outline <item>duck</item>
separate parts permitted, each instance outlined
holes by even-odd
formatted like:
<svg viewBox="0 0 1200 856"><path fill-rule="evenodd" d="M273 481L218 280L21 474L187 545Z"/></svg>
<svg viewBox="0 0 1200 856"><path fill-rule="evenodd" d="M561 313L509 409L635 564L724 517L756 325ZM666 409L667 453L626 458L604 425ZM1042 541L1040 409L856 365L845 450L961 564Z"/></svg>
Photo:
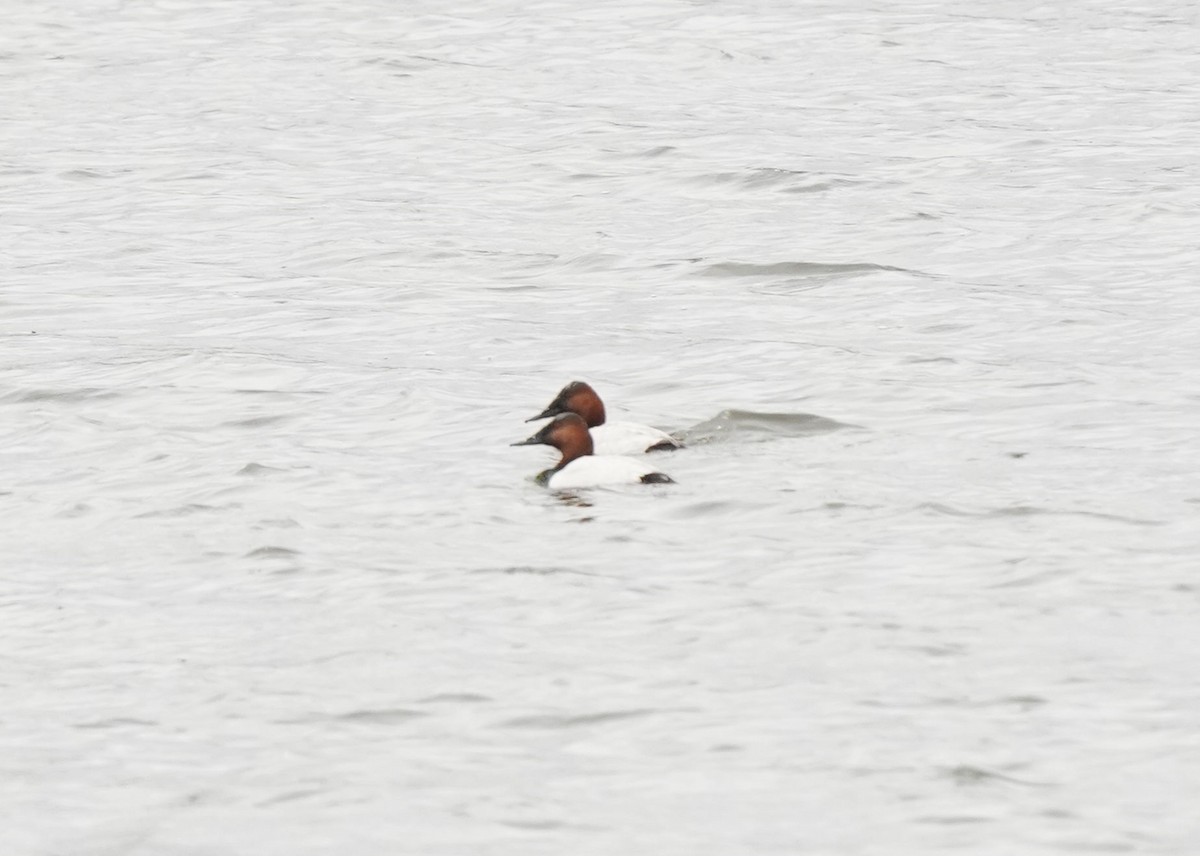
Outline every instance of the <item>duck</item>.
<svg viewBox="0 0 1200 856"><path fill-rule="evenodd" d="M552 489L577 488L610 485L642 483L673 483L673 479L637 458L624 456L595 456L593 450L593 443L586 421L576 413L564 413L558 415L531 437L512 446L548 445L557 449L561 456L557 465L538 474L535 481Z"/></svg>
<svg viewBox="0 0 1200 856"><path fill-rule="evenodd" d="M526 421L530 422L567 413L577 414L584 420L591 433L595 456L636 455L651 451L673 450L683 446L679 441L662 431L647 425L626 421L607 422L604 404L593 388L585 382L573 381L562 388L556 397L542 412Z"/></svg>

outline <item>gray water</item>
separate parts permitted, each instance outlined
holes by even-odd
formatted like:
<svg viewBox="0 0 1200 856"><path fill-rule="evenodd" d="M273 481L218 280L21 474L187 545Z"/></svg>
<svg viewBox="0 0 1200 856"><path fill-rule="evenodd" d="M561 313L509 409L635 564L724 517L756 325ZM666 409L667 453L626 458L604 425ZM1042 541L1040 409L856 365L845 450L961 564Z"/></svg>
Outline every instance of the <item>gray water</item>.
<svg viewBox="0 0 1200 856"><path fill-rule="evenodd" d="M1200 7L1188 2L635 2L60 2L7 4L0 34L0 652L0 852L17 856L308 856L312 854L799 854L1200 853L1199 489L1200 371ZM678 484L552 494L530 480L554 459L548 448L509 448L566 381L591 380L615 416L678 431L690 447L654 459Z"/></svg>

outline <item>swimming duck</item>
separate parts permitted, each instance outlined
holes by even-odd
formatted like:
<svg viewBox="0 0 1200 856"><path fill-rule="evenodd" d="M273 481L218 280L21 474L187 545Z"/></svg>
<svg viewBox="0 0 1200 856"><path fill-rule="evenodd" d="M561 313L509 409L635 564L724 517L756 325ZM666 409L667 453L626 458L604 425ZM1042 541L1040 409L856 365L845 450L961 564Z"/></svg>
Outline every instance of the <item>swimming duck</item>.
<svg viewBox="0 0 1200 856"><path fill-rule="evenodd" d="M591 432L595 455L599 456L640 454L649 451L670 450L682 447L680 442L664 432L650 426L631 422L607 422L604 404L593 388L587 383L576 381L568 384L562 389L548 407L539 414L525 421L529 422L566 413L574 413L583 418Z"/></svg>
<svg viewBox="0 0 1200 856"><path fill-rule="evenodd" d="M637 458L618 456L594 456L593 443L586 421L576 413L564 413L557 416L534 435L512 446L541 445L554 446L562 455L557 465L540 473L536 478L539 483L554 489L588 487L606 485L638 483L672 483L672 479Z"/></svg>

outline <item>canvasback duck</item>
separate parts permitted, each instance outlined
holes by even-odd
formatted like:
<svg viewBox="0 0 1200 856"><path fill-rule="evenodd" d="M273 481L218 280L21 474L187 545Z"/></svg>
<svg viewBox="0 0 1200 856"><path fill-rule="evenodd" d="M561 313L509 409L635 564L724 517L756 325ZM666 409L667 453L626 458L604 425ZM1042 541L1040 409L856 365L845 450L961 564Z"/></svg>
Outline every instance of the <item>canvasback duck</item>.
<svg viewBox="0 0 1200 856"><path fill-rule="evenodd" d="M604 404L593 388L585 382L575 381L566 385L547 408L527 422L572 412L583 418L591 432L594 448L593 454L600 456L617 455L635 455L650 451L671 450L681 447L680 442L664 432L650 426L631 422L607 422Z"/></svg>
<svg viewBox="0 0 1200 856"><path fill-rule="evenodd" d="M637 458L618 456L597 457L593 453L593 444L586 421L575 413L565 413L557 416L534 435L525 440L511 445L518 446L542 444L552 446L560 452L561 457L557 465L540 473L536 478L539 483L554 489L637 483L673 483L672 479Z"/></svg>

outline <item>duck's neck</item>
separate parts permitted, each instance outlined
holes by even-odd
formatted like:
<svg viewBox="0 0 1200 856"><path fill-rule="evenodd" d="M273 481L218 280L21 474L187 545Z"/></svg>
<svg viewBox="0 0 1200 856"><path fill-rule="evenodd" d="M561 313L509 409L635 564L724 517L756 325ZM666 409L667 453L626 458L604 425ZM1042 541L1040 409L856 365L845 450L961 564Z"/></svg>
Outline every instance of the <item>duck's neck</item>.
<svg viewBox="0 0 1200 856"><path fill-rule="evenodd" d="M554 470L561 470L574 460L586 456L592 455L594 450L592 439L587 431L581 431L567 439L559 448L561 457Z"/></svg>

